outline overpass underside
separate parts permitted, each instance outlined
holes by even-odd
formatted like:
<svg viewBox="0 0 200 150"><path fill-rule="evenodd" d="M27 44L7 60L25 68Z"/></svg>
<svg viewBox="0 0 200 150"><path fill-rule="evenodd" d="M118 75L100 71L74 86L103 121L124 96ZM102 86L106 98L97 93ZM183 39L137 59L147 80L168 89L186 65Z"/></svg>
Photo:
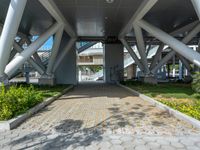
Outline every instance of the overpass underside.
<svg viewBox="0 0 200 150"><path fill-rule="evenodd" d="M32 65L37 72L41 75L41 82L46 82L54 85L54 79L57 84L76 84L77 80L76 58L77 53L75 43L85 41L95 42L99 41L104 43L105 57L105 82L115 82L123 79L123 48L125 47L128 51L138 67L141 71L144 78L151 78L152 81L156 75L158 70L175 56L177 56L189 72L195 71L195 68L200 68L200 59L199 48L195 49L191 49L188 45L199 45L200 29L200 0L118 0L65 0L0 0L0 21L1 25L0 52L0 82L6 84L13 78L20 67L26 62ZM48 63L45 65L38 55L37 50L53 35L53 45ZM148 46L158 46L157 52L150 63L147 59ZM161 57L162 52L166 49L170 50L165 57ZM139 56L132 49L136 44ZM39 36L35 41L31 40L34 36Z"/></svg>

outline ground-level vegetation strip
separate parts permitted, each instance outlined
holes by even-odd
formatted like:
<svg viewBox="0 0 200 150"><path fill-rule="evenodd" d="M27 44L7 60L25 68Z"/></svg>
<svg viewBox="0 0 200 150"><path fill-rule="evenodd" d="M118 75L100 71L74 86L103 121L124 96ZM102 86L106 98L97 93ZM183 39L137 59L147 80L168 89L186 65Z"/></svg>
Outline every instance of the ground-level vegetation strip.
<svg viewBox="0 0 200 150"><path fill-rule="evenodd" d="M17 116L26 112L31 108L35 106L40 103L47 98L51 97L60 93L68 86L66 85L60 85L52 87L50 86L29 85L24 84L16 84L18 85L13 85L9 87L5 87L5 86L0 87L0 121L3 121L11 119Z"/></svg>
<svg viewBox="0 0 200 150"><path fill-rule="evenodd" d="M166 105L170 106L170 107L188 115L196 119L200 120L200 93L195 92L192 88L191 84L175 83L165 83L156 85L146 84L139 82L130 81L126 81L121 83L131 88L156 100Z"/></svg>

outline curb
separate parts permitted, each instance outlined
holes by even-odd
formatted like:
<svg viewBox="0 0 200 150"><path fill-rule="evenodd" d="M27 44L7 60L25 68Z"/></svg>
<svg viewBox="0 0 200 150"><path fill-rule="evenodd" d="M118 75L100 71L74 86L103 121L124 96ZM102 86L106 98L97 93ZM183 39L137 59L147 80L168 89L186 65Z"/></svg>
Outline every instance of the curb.
<svg viewBox="0 0 200 150"><path fill-rule="evenodd" d="M200 121L197 120L176 110L171 108L168 106L157 101L156 100L145 95L140 93L139 92L128 87L118 83L116 84L121 87L122 88L123 88L132 93L136 96L137 96L146 101L147 101L156 107L168 112L171 115L179 119L191 124L195 127L199 129L200 129Z"/></svg>
<svg viewBox="0 0 200 150"><path fill-rule="evenodd" d="M75 86L71 85L65 89L60 93L52 97L48 98L42 102L38 104L34 107L29 110L25 113L13 119L11 119L7 121L0 121L0 131L2 132L11 130L17 127L26 120L30 118L30 117L38 112L42 109L50 104L60 97L64 94L70 90Z"/></svg>

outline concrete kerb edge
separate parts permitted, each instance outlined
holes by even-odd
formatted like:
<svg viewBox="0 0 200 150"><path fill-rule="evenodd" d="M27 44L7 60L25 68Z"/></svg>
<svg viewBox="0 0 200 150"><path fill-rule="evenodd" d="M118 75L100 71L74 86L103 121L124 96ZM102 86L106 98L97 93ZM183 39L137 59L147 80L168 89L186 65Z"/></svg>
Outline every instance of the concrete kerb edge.
<svg viewBox="0 0 200 150"><path fill-rule="evenodd" d="M169 107L170 106L165 105L160 102L156 101L156 100L145 95L140 93L137 91L130 88L119 83L117 83L117 85L124 89L125 89L130 92L144 100L150 103L154 106L158 108L168 112L171 115L179 119L191 124L192 125L197 128L200 129L200 121L197 120L176 110Z"/></svg>
<svg viewBox="0 0 200 150"><path fill-rule="evenodd" d="M75 86L71 85L65 89L60 93L52 97L48 98L34 107L29 110L25 113L13 119L11 119L7 121L0 121L0 130L1 132L6 131L12 130L13 129L17 127L26 120L30 118L30 117L38 112L42 109L50 104L60 97L66 93L74 87Z"/></svg>

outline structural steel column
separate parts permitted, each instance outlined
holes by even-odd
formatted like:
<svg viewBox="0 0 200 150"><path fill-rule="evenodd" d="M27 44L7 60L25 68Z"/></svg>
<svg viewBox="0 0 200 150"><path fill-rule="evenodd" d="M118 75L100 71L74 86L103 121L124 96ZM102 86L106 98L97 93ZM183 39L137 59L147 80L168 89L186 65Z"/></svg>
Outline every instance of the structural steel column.
<svg viewBox="0 0 200 150"><path fill-rule="evenodd" d="M9 77L11 77L14 72L28 59L36 52L38 48L39 48L44 44L46 40L55 33L56 33L59 28L60 28L60 24L56 23L52 26L44 33L34 42L25 50L12 60L6 67L5 72L8 76Z"/></svg>
<svg viewBox="0 0 200 150"><path fill-rule="evenodd" d="M200 54L196 52L190 48L189 48L184 44L168 34L154 26L143 20L140 20L139 23L140 26L148 32L160 40L168 45L172 48L178 53L186 58L198 66L200 66Z"/></svg>
<svg viewBox="0 0 200 150"><path fill-rule="evenodd" d="M7 64L9 60L11 50L14 40L15 37L17 33L19 25L21 21L22 16L26 5L27 0L11 0L9 7L4 25L1 36L0 41L0 79L3 75L4 77L4 71Z"/></svg>
<svg viewBox="0 0 200 150"><path fill-rule="evenodd" d="M139 54L140 54L142 63L143 63L145 74L149 74L150 72L148 66L147 57L145 52L146 50L143 37L141 28L139 27L137 26L139 25L134 25L133 28L134 26L134 30L137 42Z"/></svg>
<svg viewBox="0 0 200 150"><path fill-rule="evenodd" d="M161 44L158 48L158 49L155 56L154 57L152 62L150 66L150 69L154 69L152 68L155 67L162 53L162 51L165 45L163 44Z"/></svg>
<svg viewBox="0 0 200 150"><path fill-rule="evenodd" d="M128 51L131 56L142 72L144 70L143 66L137 56L133 50L128 44L125 39L120 39L120 40L124 46Z"/></svg>
<svg viewBox="0 0 200 150"><path fill-rule="evenodd" d="M156 66L150 71L153 73L154 73L163 65L173 57L176 53L175 51L172 51L170 52L159 62L157 66ZM190 31L186 37L181 41L186 44L187 43L192 40L193 37L200 32L200 24L198 24L191 30L193 31ZM185 62L185 65L188 66L187 63L188 62L186 62L181 58L183 61L184 64ZM188 70L190 69L187 67L189 69Z"/></svg>
<svg viewBox="0 0 200 150"><path fill-rule="evenodd" d="M58 52L62 37L63 33L63 27L59 29L55 35L54 42L51 55L49 61L46 73L47 75L51 75L53 70L53 66L55 62Z"/></svg>
<svg viewBox="0 0 200 150"><path fill-rule="evenodd" d="M191 0L197 14L199 18L200 21L200 0Z"/></svg>

